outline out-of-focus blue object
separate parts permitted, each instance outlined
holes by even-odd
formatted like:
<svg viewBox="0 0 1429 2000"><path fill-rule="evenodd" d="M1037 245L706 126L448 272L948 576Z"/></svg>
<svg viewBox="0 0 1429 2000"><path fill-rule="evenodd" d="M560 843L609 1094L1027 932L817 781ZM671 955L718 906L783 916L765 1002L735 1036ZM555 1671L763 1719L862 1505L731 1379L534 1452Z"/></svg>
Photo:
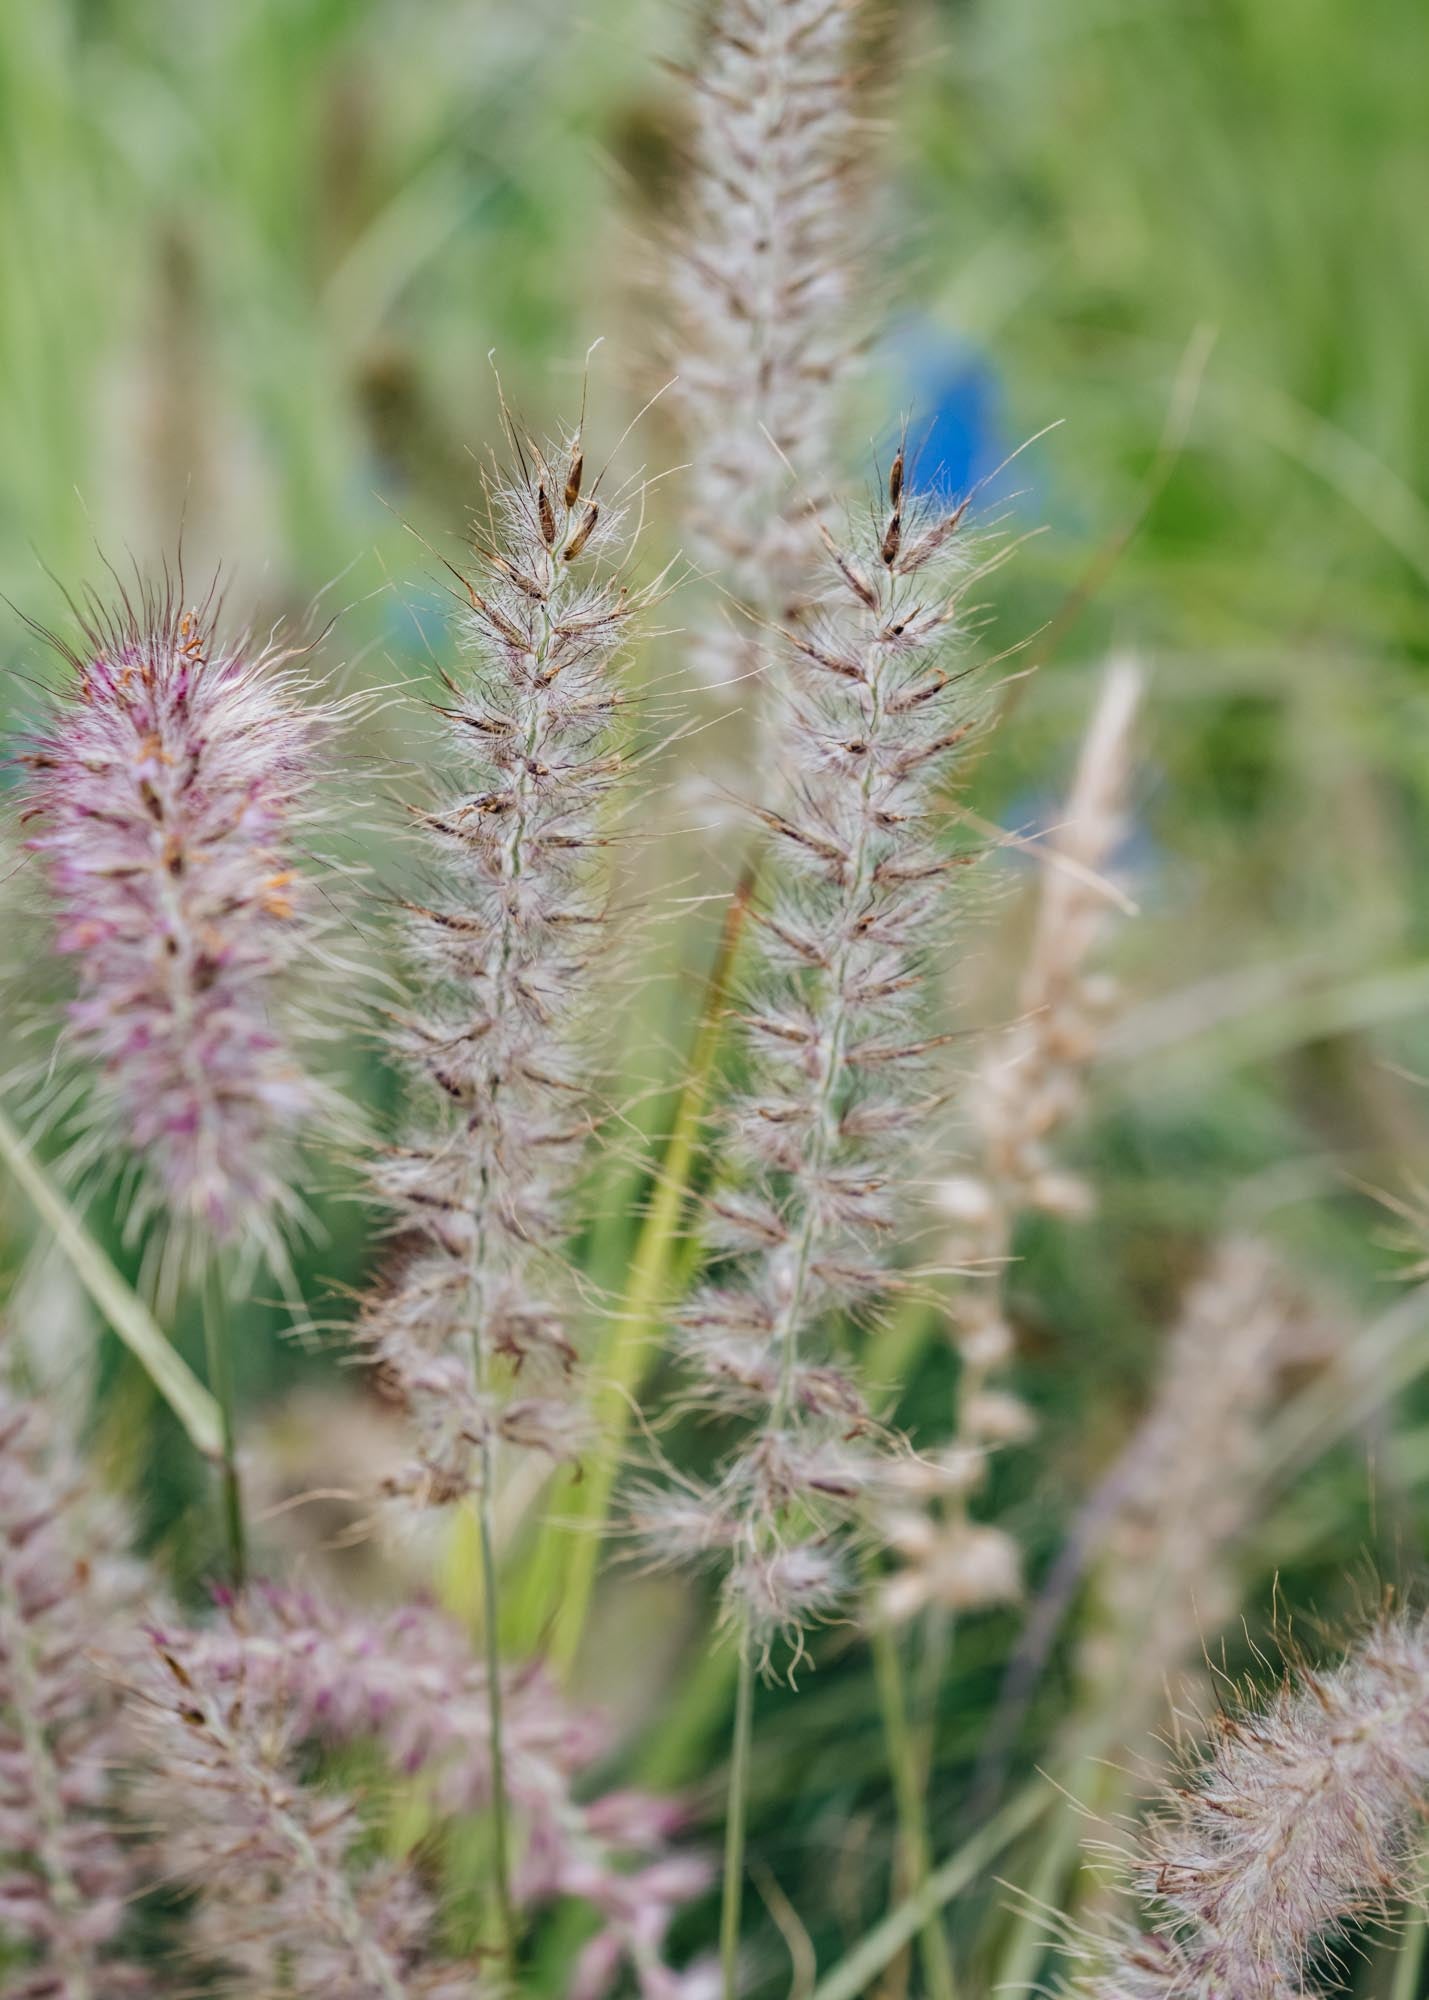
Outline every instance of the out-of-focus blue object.
<svg viewBox="0 0 1429 2000"><path fill-rule="evenodd" d="M930 320L918 319L905 323L888 341L887 360L908 425L907 484L913 491L955 502L994 472L1008 454L1001 382L993 363L980 351ZM1013 488L1010 468L979 496L983 503Z"/></svg>

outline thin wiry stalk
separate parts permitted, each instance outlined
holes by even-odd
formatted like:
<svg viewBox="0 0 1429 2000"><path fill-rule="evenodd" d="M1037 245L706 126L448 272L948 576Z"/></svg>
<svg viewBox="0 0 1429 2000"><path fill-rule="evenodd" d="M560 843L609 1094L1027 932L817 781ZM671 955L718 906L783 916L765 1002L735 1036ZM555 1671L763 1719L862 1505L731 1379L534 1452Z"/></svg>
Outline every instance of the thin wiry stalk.
<svg viewBox="0 0 1429 2000"><path fill-rule="evenodd" d="M926 1883L931 1865L925 1764L911 1724L897 1637L887 1620L875 1613L871 1641L890 1770L892 1775L902 1846L902 1887L906 1893L917 1895ZM947 1935L939 1912L932 1913L919 1932L919 1945L925 1980L933 2000L952 2000L955 1985Z"/></svg>
<svg viewBox="0 0 1429 2000"><path fill-rule="evenodd" d="M505 1752L500 1632L500 1598L498 1561L492 1525L492 1456L489 1440L482 1443L481 1486L477 1497L482 1575L483 1633L487 1673L487 1718L489 1751L492 1774L491 1801L493 1875L503 1966L508 1975L514 1975L520 1932L511 1887L512 1870L509 1819L509 1777Z"/></svg>
<svg viewBox="0 0 1429 2000"><path fill-rule="evenodd" d="M720 1948L723 2000L739 2000L739 1958L752 1733L755 1670L753 1648L747 1635L740 1642L736 1696L727 1791L723 1877L720 1925Z"/></svg>
<svg viewBox="0 0 1429 2000"><path fill-rule="evenodd" d="M242 1590L247 1580L247 1545L241 1480L237 1454L236 1409L231 1346L231 1326L224 1270L219 1256L211 1255L205 1275L202 1308L209 1387L219 1405L222 1427L222 1461L220 1473L230 1576L234 1589Z"/></svg>

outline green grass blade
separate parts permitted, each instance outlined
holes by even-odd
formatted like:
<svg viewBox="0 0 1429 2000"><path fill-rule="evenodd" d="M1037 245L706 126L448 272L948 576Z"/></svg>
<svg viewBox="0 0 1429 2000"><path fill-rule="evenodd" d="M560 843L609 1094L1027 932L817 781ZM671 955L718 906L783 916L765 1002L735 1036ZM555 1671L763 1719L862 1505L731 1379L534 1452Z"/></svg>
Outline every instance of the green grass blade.
<svg viewBox="0 0 1429 2000"><path fill-rule="evenodd" d="M599 1383L593 1408L599 1442L578 1479L565 1475L553 1491L551 1536L560 1537L567 1551L551 1631L550 1656L558 1671L567 1673L577 1657L593 1591L606 1522L634 1401L655 1350L673 1284L691 1178L698 1158L701 1128L722 1035L725 998L753 887L752 869L741 878L728 907L697 1028L688 1073L645 1221L637 1240L627 1290L596 1365Z"/></svg>
<svg viewBox="0 0 1429 2000"><path fill-rule="evenodd" d="M0 1155L75 1271L97 1308L139 1361L200 1452L209 1457L218 1457L222 1449L222 1426L218 1404L172 1346L150 1312L114 1266L40 1165L26 1142L0 1110Z"/></svg>
<svg viewBox="0 0 1429 2000"><path fill-rule="evenodd" d="M818 1983L812 2000L859 2000L889 1964L951 1899L974 1881L993 1859L1034 1824L1056 1795L1048 1781L1039 1777L1013 1796L993 1818L929 1875L921 1890L902 1901L873 1927Z"/></svg>
<svg viewBox="0 0 1429 2000"><path fill-rule="evenodd" d="M925 1777L909 1718L907 1697L897 1635L873 1597L876 1580L870 1573L865 1579L870 1607L870 1637L884 1736L897 1809L902 1850L901 1871L911 1894L916 1896L929 1880L930 1860ZM926 1987L931 2000L954 2000L955 1986L951 1957L940 1914L934 1911L919 1929L919 1946Z"/></svg>

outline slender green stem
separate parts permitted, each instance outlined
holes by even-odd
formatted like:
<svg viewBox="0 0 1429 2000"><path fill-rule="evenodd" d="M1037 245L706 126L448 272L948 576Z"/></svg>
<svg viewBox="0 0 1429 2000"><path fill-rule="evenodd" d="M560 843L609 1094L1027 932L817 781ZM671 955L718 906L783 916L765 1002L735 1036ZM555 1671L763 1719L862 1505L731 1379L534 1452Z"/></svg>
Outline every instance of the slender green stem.
<svg viewBox="0 0 1429 2000"><path fill-rule="evenodd" d="M930 1781L937 1729L939 1697L950 1670L953 1650L954 1625L952 1613L945 1606L933 1605L924 1614L922 1635L923 1641L913 1696L913 1736L921 1787L926 1791Z"/></svg>
<svg viewBox="0 0 1429 2000"><path fill-rule="evenodd" d="M504 1727L499 1616L499 1584L491 1508L492 1456L489 1440L483 1442L481 1457L481 1487L478 1504L481 1551L484 1639L488 1701L488 1742L491 1771L491 1815L493 1842L493 1871L503 1958L507 1973L513 1975L519 1936L511 1887L509 1816L504 1748Z"/></svg>
<svg viewBox="0 0 1429 2000"><path fill-rule="evenodd" d="M746 1631L740 1638L739 1664L727 1799L720 1938L723 2000L737 2000L739 1984L738 1972L749 1775L752 1738L754 1667L750 1636Z"/></svg>
<svg viewBox="0 0 1429 2000"><path fill-rule="evenodd" d="M0 1109L0 1156L101 1314L141 1365L204 1457L216 1457L221 1450L221 1420L216 1401L172 1346L147 1307L120 1274L31 1151L31 1147Z"/></svg>
<svg viewBox="0 0 1429 2000"><path fill-rule="evenodd" d="M221 1426L220 1478L231 1582L236 1590L243 1590L247 1580L247 1546L241 1484L237 1460L235 1402L230 1318L223 1260L215 1255L208 1259L203 1286L203 1320L209 1387L219 1406Z"/></svg>
<svg viewBox="0 0 1429 2000"><path fill-rule="evenodd" d="M1398 1949L1390 1992L1390 2000L1420 2000L1427 1930L1425 1920L1416 1914Z"/></svg>
<svg viewBox="0 0 1429 2000"><path fill-rule="evenodd" d="M906 1898L887 1914L822 1977L811 2000L857 2000L869 1993L878 1977L925 1924L929 1915L942 1907L979 1877L992 1861L1035 1823L1056 1795L1045 1777L1033 1780L929 1875L920 1893Z"/></svg>
<svg viewBox="0 0 1429 2000"><path fill-rule="evenodd" d="M899 1819L905 1893L915 1897L923 1892L931 1869L926 1794L926 1766L910 1724L903 1672L895 1633L874 1608L871 1641L888 1758ZM930 1910L918 1933L920 1957L930 2000L954 2000L955 1982L950 1952L940 1911Z"/></svg>
<svg viewBox="0 0 1429 2000"><path fill-rule="evenodd" d="M1049 1912L1056 1911L1070 1917L1077 1901L1071 1892L1079 1865L1083 1825L1063 1797L1053 1807L1051 1819L1037 1856L1034 1871L1012 1913L1010 1934L997 1965L993 1989L1025 1993L1039 1992L1038 1978L1056 1942Z"/></svg>

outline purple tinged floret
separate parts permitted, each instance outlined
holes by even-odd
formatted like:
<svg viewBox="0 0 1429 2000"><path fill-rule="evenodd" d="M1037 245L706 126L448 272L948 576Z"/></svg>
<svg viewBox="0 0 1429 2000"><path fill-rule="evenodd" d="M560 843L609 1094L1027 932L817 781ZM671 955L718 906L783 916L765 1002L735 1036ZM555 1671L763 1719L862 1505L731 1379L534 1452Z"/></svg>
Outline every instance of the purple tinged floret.
<svg viewBox="0 0 1429 2000"><path fill-rule="evenodd" d="M101 2000L142 1988L142 1979L120 1956L121 1935L137 1876L137 1855L115 1819L117 1766L122 1739L117 1688L96 1654L123 1649L140 1594L141 1572L126 1556L119 1522L86 1484L39 1409L0 1387L0 1937L5 1943L0 1989L6 2000Z"/></svg>
<svg viewBox="0 0 1429 2000"><path fill-rule="evenodd" d="M158 1809L179 1830L190 1825L194 1781L214 1791L214 1838L264 1818L263 1841L292 1842L292 1827L272 1821L271 1786L280 1784L289 1818L351 1826L341 1850L328 1853L324 1894L331 1911L365 1888L345 1889L356 1831L351 1813L298 1789L291 1778L294 1755L305 1741L335 1747L364 1740L378 1744L394 1771L424 1779L424 1797L439 1816L481 1813L491 1802L487 1672L457 1624L420 1605L366 1618L313 1595L269 1587L254 1590L205 1629L158 1636L159 1684L163 1705L203 1712L155 1735ZM572 1707L537 1666L504 1673L505 1775L508 1803L521 1832L514 1888L519 1905L530 1910L568 1896L586 1902L601 1920L576 1976L580 1992L599 2000L628 1963L644 2000L673 2000L683 1979L664 1962L662 1944L675 1912L709 1885L705 1857L670 1847L685 1818L677 1802L633 1790L579 1799L585 1779L610 1746L598 1718ZM292 1926L301 1937L301 1884L260 1915L268 1947ZM233 1960L232 1927L238 1913L225 1894L206 1920L220 1956ZM238 1759L239 1741L264 1748L268 1775L257 1786L250 1761ZM412 1984L401 1990L436 1995L443 1987ZM245 1928L257 1930L260 1913L251 1911Z"/></svg>

